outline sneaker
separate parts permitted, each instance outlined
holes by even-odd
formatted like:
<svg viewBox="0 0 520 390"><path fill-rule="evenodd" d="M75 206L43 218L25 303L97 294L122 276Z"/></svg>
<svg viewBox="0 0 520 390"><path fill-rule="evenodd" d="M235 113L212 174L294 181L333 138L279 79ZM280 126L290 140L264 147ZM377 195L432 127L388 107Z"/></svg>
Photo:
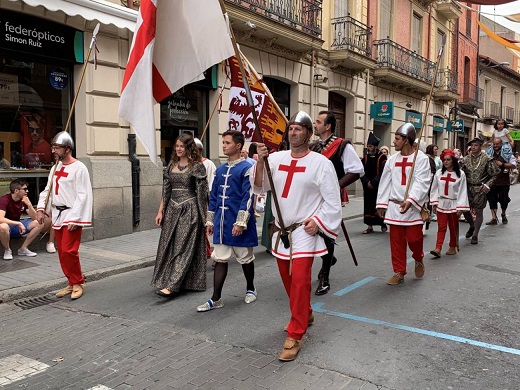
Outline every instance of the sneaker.
<svg viewBox="0 0 520 390"><path fill-rule="evenodd" d="M395 273L387 282L388 285L396 285L401 283L404 282L404 275L401 273Z"/></svg>
<svg viewBox="0 0 520 390"><path fill-rule="evenodd" d="M212 301L210 298L206 303L197 307L197 312L204 312L209 311L215 309L222 308L224 305L222 298L216 301Z"/></svg>
<svg viewBox="0 0 520 390"><path fill-rule="evenodd" d="M20 256L25 256L32 257L37 256L37 253L31 251L27 248L20 248L17 253L19 257Z"/></svg>
<svg viewBox="0 0 520 390"><path fill-rule="evenodd" d="M498 223L498 219L496 218L494 219L493 219L488 222L486 222L486 225L497 225Z"/></svg>
<svg viewBox="0 0 520 390"><path fill-rule="evenodd" d="M5 249L3 257L4 260L11 260L13 259L12 250L10 249Z"/></svg>
<svg viewBox="0 0 520 390"><path fill-rule="evenodd" d="M466 238L468 238L468 239L472 237L475 229L473 228L475 227L470 227L466 234Z"/></svg>
<svg viewBox="0 0 520 390"><path fill-rule="evenodd" d="M54 243L52 242L48 242L46 245L46 249L48 253L56 253L56 249Z"/></svg>
<svg viewBox="0 0 520 390"><path fill-rule="evenodd" d="M416 278L421 278L423 277L425 272L425 268L423 262L415 261L415 274Z"/></svg>
<svg viewBox="0 0 520 390"><path fill-rule="evenodd" d="M244 300L246 304L249 304L255 302L257 299L257 294L256 290L252 291L251 290L247 290L246 293Z"/></svg>

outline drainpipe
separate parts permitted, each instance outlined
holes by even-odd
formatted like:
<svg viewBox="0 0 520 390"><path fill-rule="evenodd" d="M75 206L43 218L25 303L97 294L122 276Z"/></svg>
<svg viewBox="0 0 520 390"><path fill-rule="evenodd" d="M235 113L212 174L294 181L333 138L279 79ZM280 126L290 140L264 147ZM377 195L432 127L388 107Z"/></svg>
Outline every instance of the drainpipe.
<svg viewBox="0 0 520 390"><path fill-rule="evenodd" d="M314 97L313 99L314 93L315 84L314 81L314 77L315 57L315 51L313 48L311 58L310 84L310 113L311 118L315 118L314 111L313 102L314 104Z"/></svg>
<svg viewBox="0 0 520 390"><path fill-rule="evenodd" d="M136 227L139 225L140 221L140 162L137 155L136 150L136 134L128 134L128 141L129 159L131 163L132 185L132 218L133 226Z"/></svg>

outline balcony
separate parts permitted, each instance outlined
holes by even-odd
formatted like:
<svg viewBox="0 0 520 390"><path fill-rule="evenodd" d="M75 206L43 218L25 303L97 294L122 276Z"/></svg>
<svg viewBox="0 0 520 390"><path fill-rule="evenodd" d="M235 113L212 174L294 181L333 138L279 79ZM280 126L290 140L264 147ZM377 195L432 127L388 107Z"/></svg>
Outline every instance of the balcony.
<svg viewBox="0 0 520 390"><path fill-rule="evenodd" d="M506 120L506 122L511 123L513 122L514 116L514 109L511 107L506 106L502 107L502 118Z"/></svg>
<svg viewBox="0 0 520 390"><path fill-rule="evenodd" d="M440 87L434 91L434 97L438 100L442 100L446 101L457 100L459 97L458 92L458 74L452 71L448 68L442 69L438 72L436 84Z"/></svg>
<svg viewBox="0 0 520 390"><path fill-rule="evenodd" d="M471 109L472 108L483 108L483 89L479 88L475 85L470 83L463 83L459 89L459 105L466 106Z"/></svg>
<svg viewBox="0 0 520 390"><path fill-rule="evenodd" d="M337 61L348 68L359 69L364 69L368 67L373 67L374 63L371 57L372 46L371 41L371 36L372 32L370 28L348 15L348 16L332 19L331 23L332 27L332 38L331 51L328 58L332 61Z"/></svg>
<svg viewBox="0 0 520 390"><path fill-rule="evenodd" d="M462 14L462 10L460 6L456 2L452 0L439 0L435 3L437 3L437 12L442 15L447 19L459 19Z"/></svg>
<svg viewBox="0 0 520 390"><path fill-rule="evenodd" d="M487 119L496 119L500 118L500 104L496 102L490 101L486 101L484 104L484 110L482 119L486 120Z"/></svg>
<svg viewBox="0 0 520 390"><path fill-rule="evenodd" d="M400 45L388 39L373 41L376 48L376 57L377 67L374 72L375 79L376 83L389 83L401 89L422 94L426 94L430 91L432 79L435 68L435 63ZM434 86L439 87L437 80Z"/></svg>
<svg viewBox="0 0 520 390"><path fill-rule="evenodd" d="M321 21L322 17L322 0L225 0L227 10L235 32L239 40L252 40L261 45L271 45L275 44L297 52L319 49L323 43L321 39L322 29Z"/></svg>

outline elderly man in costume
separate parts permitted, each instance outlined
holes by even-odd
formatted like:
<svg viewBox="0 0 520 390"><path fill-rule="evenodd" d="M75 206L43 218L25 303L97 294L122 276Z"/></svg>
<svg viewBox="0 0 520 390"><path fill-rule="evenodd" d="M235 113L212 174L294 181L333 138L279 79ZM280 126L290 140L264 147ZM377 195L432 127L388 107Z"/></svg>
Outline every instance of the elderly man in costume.
<svg viewBox="0 0 520 390"><path fill-rule="evenodd" d="M431 181L431 175L429 159L422 151L418 150L413 175L409 175L413 165L414 155L413 143L416 138L416 131L412 123L405 123L396 130L394 141L394 146L397 152L389 158L384 168L379 186L376 204L377 211L380 217L384 217L386 224L390 225L390 242L392 262L394 274L386 283L390 285L396 285L402 283L406 274L407 256L407 246L409 247L415 260L415 277L420 278L424 277L423 250L423 221L421 217L421 210L428 199L428 193ZM405 193L410 180L409 192Z"/></svg>
<svg viewBox="0 0 520 390"><path fill-rule="evenodd" d="M378 216L376 210L376 201L379 184L384 167L387 160L387 156L378 150L380 139L371 132L370 131L367 143L366 153L361 161L363 165L365 174L360 178L363 185L364 195L364 222L367 226L367 229L363 231L363 234L368 234L373 232L373 225L381 226L381 231L385 232L387 231L387 227L383 219Z"/></svg>
<svg viewBox="0 0 520 390"><path fill-rule="evenodd" d="M51 210L52 226L55 231L56 245L62 270L68 280L68 285L56 293L56 297L60 298L70 294L72 300L80 298L83 294L85 277L83 276L78 252L83 228L92 224L92 206L93 200L91 184L88 171L84 164L72 156L72 151L74 147L74 143L68 132L62 131L55 136L52 142L52 152L60 162L50 172L47 184L43 192L41 192L37 208L37 219L41 225L44 221L45 213Z"/></svg>
<svg viewBox="0 0 520 390"><path fill-rule="evenodd" d="M478 244L478 234L483 221L483 210L486 206L487 200L486 195L490 190L496 180L496 176L500 173L500 169L496 162L489 156L482 152L483 139L476 137L468 143L470 149L469 154L461 160L461 168L465 173L468 186L468 195L471 211L464 212L464 216L470 226L466 234L466 238L471 238L471 244Z"/></svg>
<svg viewBox="0 0 520 390"><path fill-rule="evenodd" d="M329 159L333 164L334 168L341 190L342 199L343 203L348 203L348 197L346 187L360 178L364 173L363 166L354 148L350 142L335 135L336 123L336 119L334 115L331 111L321 111L316 118L314 125L314 134L320 137L319 141L310 146L310 150L320 153ZM318 276L319 282L315 294L320 295L326 294L330 289L329 275L331 266L335 264L338 260L334 256L334 242L330 240L326 239L328 254L322 257L322 267Z"/></svg>
<svg viewBox="0 0 520 390"><path fill-rule="evenodd" d="M314 256L324 256L328 249L323 236L334 241L337 237L342 219L340 191L334 165L325 156L309 151L309 140L312 135L313 125L311 118L301 110L289 121L288 138L291 147L290 151L275 152L269 156L268 160L282 216L278 215L276 208L273 208L277 230L273 237L272 254L276 257L279 270L290 304L291 318L286 328L287 336L279 356L280 361L290 361L295 359L301 347L301 342L309 324L315 320L310 303L311 285L311 271ZM268 151L264 144L258 144L259 160L253 168L253 175L251 181L257 194L264 193L270 189L266 171L264 158L268 156ZM281 237L280 220L282 221L289 236Z"/></svg>

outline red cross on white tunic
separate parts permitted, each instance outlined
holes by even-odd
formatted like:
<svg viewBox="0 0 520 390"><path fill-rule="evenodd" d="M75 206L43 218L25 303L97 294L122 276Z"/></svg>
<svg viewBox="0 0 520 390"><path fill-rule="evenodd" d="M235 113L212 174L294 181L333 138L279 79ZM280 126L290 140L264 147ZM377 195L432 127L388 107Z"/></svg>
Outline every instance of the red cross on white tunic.
<svg viewBox="0 0 520 390"><path fill-rule="evenodd" d="M442 177L439 179L445 181L444 194L446 196L448 196L449 184L451 182L456 182L456 179L451 177L451 173L448 173L447 176L443 177Z"/></svg>
<svg viewBox="0 0 520 390"><path fill-rule="evenodd" d="M62 165L61 169L53 174L56 176L55 183L55 194L58 195L59 185L59 179L62 177L66 177L70 174L66 172L65 172L64 168Z"/></svg>
<svg viewBox="0 0 520 390"><path fill-rule="evenodd" d="M297 160L292 160L290 165L280 165L279 168L280 171L284 171L288 172L288 173L281 197L283 198L287 198L292 182L294 174L300 172L305 172L306 168L307 167L298 167L296 166L297 162Z"/></svg>
<svg viewBox="0 0 520 390"><path fill-rule="evenodd" d="M395 167L401 167L402 170L402 174L401 185L406 185L406 167L410 167L413 165L412 162L408 163L408 158L406 157L404 157L402 161L403 162L399 162L395 163Z"/></svg>

